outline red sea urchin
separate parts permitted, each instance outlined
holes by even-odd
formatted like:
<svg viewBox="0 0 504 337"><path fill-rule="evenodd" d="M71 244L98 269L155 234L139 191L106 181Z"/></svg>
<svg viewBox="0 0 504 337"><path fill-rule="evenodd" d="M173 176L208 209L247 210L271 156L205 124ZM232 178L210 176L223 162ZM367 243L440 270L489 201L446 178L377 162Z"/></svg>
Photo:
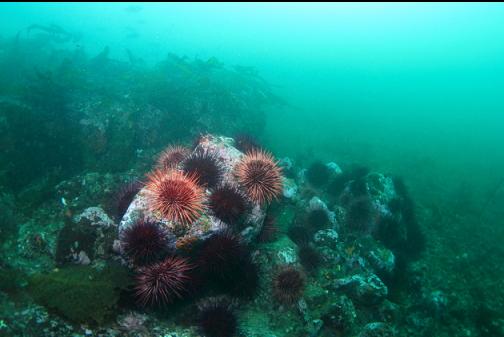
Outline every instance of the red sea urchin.
<svg viewBox="0 0 504 337"><path fill-rule="evenodd" d="M166 234L160 226L153 220L142 218L124 231L121 236L121 240L122 248L126 256L132 260L135 265L144 265L158 260L166 251L167 238Z"/></svg>
<svg viewBox="0 0 504 337"><path fill-rule="evenodd" d="M302 295L304 290L305 284L305 277L303 273L295 267L289 266L285 266L280 269L278 273L274 276L273 283L273 294L277 301L282 304L290 305L296 302Z"/></svg>
<svg viewBox="0 0 504 337"><path fill-rule="evenodd" d="M181 172L172 170L166 172L157 170L149 174L146 186L149 208L153 211L158 212L166 219L184 224L189 224L193 222L197 219L204 208L204 192L197 182L197 178L193 175L187 175Z"/></svg>
<svg viewBox="0 0 504 337"><path fill-rule="evenodd" d="M167 258L163 261L139 269L139 272L136 278L136 294L138 301L142 306L153 305L162 305L167 304L178 298L182 298L187 289L187 285L190 279L189 273L192 267L186 259L172 256Z"/></svg>
<svg viewBox="0 0 504 337"><path fill-rule="evenodd" d="M227 184L217 188L211 195L209 198L209 207L217 218L230 225L234 225L240 220L247 210L248 204L246 196L238 189L231 185Z"/></svg>
<svg viewBox="0 0 504 337"><path fill-rule="evenodd" d="M190 152L189 149L179 145L170 145L160 154L157 160L157 167L164 170L173 169L177 167L179 163L181 163L185 158L189 156Z"/></svg>
<svg viewBox="0 0 504 337"><path fill-rule="evenodd" d="M265 203L270 202L281 194L282 190L282 182L281 169L278 167L277 162L270 154L261 150L254 149L246 154L235 167L235 174L238 181L244 188L250 198L254 201L260 203Z"/></svg>

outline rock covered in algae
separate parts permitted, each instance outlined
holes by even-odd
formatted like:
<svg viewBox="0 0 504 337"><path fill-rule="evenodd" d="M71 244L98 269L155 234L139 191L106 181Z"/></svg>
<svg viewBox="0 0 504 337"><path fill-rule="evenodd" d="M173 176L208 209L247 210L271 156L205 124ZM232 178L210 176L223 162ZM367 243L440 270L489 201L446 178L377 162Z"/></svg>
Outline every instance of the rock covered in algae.
<svg viewBox="0 0 504 337"><path fill-rule="evenodd" d="M354 327L357 316L357 312L353 303L347 296L343 295L338 298L327 306L322 308L321 317L322 317L326 327L339 332L344 333L351 331Z"/></svg>
<svg viewBox="0 0 504 337"><path fill-rule="evenodd" d="M336 289L341 289L347 292L352 298L361 303L369 305L380 303L382 301L388 296L388 288L379 277L374 274L362 275L358 274L355 275L336 280L332 286Z"/></svg>
<svg viewBox="0 0 504 337"><path fill-rule="evenodd" d="M119 225L119 237L140 218L149 218L154 220L164 227L167 233L168 239L167 247L174 250L178 249L178 243L180 239L190 237L194 241L204 240L216 232L227 229L228 225L214 216L207 210L194 222L189 226L184 227L163 217L159 214L149 209L146 190L144 187L136 196L130 205ZM222 183L238 185L234 173L234 169L244 154L234 147L234 139L220 136L207 135L200 138L196 146L193 151L205 151L214 154L219 163L222 168ZM265 217L265 207L256 202L250 201L251 205L244 217L241 233L244 240L248 242L252 241L260 231ZM208 197L211 193L211 191L207 189L205 192Z"/></svg>
<svg viewBox="0 0 504 337"><path fill-rule="evenodd" d="M362 330L359 334L358 337L391 337L395 336L395 332L393 328L389 325L387 323L379 322L371 322L373 323L368 323Z"/></svg>
<svg viewBox="0 0 504 337"><path fill-rule="evenodd" d="M101 207L88 207L81 213L73 217L71 221L66 221L65 225L59 232L56 243L56 252L55 256L56 262L60 265L67 263L80 264L89 264L98 258L105 259L109 257L117 227Z"/></svg>
<svg viewBox="0 0 504 337"><path fill-rule="evenodd" d="M332 227L333 227L337 226L336 217L336 216L335 212L331 211L325 202L320 199L319 197L315 196L310 199L306 208L307 212L320 210L326 213Z"/></svg>
<svg viewBox="0 0 504 337"><path fill-rule="evenodd" d="M92 226L106 227L113 226L114 223L109 217L104 210L100 207L87 207L82 213L78 215L74 218L74 222L78 224L83 223L88 224Z"/></svg>
<svg viewBox="0 0 504 337"><path fill-rule="evenodd" d="M36 302L54 311L72 321L78 323L84 322L101 324L113 316L119 299L121 290L126 289L130 284L130 278L126 269L117 265L110 265L101 270L94 269L90 266L72 266L53 271L47 274L40 273L32 275L29 280L28 291Z"/></svg>
<svg viewBox="0 0 504 337"><path fill-rule="evenodd" d="M342 192L341 199L347 211L347 225L362 232L374 233L378 230L380 220L391 216L392 214L389 205L391 201L397 198L397 194L392 177L380 173L372 172L360 178L353 180L346 184L344 191Z"/></svg>

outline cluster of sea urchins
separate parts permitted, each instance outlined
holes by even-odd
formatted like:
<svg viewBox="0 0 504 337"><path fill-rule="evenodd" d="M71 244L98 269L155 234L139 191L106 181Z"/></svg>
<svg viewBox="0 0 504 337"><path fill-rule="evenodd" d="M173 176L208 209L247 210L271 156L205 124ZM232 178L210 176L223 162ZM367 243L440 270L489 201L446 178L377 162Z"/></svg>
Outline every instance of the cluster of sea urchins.
<svg viewBox="0 0 504 337"><path fill-rule="evenodd" d="M254 149L246 153L235 166L234 173L237 184L222 184L223 168L216 155L208 150L196 149L193 154L189 155L179 146L164 150L158 161L158 169L148 175L146 187L148 195L148 203L151 211L156 212L162 217L170 221L185 224L190 224L195 221L204 210L207 203L217 217L228 224L236 222L247 209L249 200L255 203L264 204L270 202L279 196L282 190L281 170L278 166L276 160L268 153L258 149ZM208 198L208 204L205 192L206 187L213 191ZM183 170L176 169L180 163Z"/></svg>
<svg viewBox="0 0 504 337"><path fill-rule="evenodd" d="M191 154L189 150L180 146L171 146L161 153L157 161L156 169L147 176L144 190L148 209L154 216L189 228L206 210L227 225L227 230L213 234L199 246L200 254L196 253L192 260L171 254L165 250L168 230L163 223L148 219L139 220L124 231L121 236L123 251L137 271L136 294L141 305L166 304L184 296L193 275L206 275L209 281L226 286L232 295L247 295L252 293L257 282L257 271L246 246L241 240L239 234L232 232L253 203L262 205L270 202L279 196L282 190L281 171L275 159L267 152L254 148L242 156L231 172L234 182L223 182L224 168L216 155L209 150L198 148Z"/></svg>
<svg viewBox="0 0 504 337"><path fill-rule="evenodd" d="M122 249L125 255L137 269L135 292L140 305L144 306L151 305L164 305L184 296L187 290L187 285L191 278L191 272L193 265L188 259L177 256L170 255L167 249L167 233L162 225L152 219L144 218L140 218L128 228L124 230L120 238L121 239Z"/></svg>

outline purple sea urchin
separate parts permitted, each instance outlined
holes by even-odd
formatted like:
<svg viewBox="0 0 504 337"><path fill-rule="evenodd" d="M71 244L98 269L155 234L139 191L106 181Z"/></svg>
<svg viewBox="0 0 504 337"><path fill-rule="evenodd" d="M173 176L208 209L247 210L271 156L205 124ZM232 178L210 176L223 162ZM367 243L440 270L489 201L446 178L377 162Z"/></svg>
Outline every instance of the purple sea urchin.
<svg viewBox="0 0 504 337"><path fill-rule="evenodd" d="M135 265L142 265L156 261L159 258L166 252L167 239L166 234L158 224L152 220L142 218L125 230L122 234L121 240L122 248L127 257L131 259Z"/></svg>
<svg viewBox="0 0 504 337"><path fill-rule="evenodd" d="M236 187L227 184L217 188L211 195L209 198L209 207L217 218L226 223L232 225L236 224L242 217L246 211L248 207L246 196Z"/></svg>
<svg viewBox="0 0 504 337"><path fill-rule="evenodd" d="M247 134L242 133L237 135L234 138L234 143L236 148L242 152L245 153L249 152L253 150L257 150L261 148L260 147L257 141L251 136Z"/></svg>
<svg viewBox="0 0 504 337"><path fill-rule="evenodd" d="M269 214L267 214L264 220L262 228L257 237L257 242L261 243L265 243L274 241L276 238L278 232L278 228L276 225L276 218L274 217Z"/></svg>
<svg viewBox="0 0 504 337"><path fill-rule="evenodd" d="M229 231L222 231L217 233L216 233L203 242L199 250L198 264L203 271L215 278L222 279L233 277L233 272L237 269L244 260L248 259L249 253L248 249L239 236Z"/></svg>
<svg viewBox="0 0 504 337"><path fill-rule="evenodd" d="M298 249L298 254L301 265L303 266L305 270L310 272L315 270L319 267L322 262L322 258L319 252L313 247L309 245L303 245Z"/></svg>
<svg viewBox="0 0 504 337"><path fill-rule="evenodd" d="M324 163L320 161L315 161L317 162L312 163L306 172L306 177L308 181L312 186L317 187L321 187L326 184L329 179L330 175L330 171L328 167Z"/></svg>
<svg viewBox="0 0 504 337"><path fill-rule="evenodd" d="M273 294L275 298L279 303L283 304L290 305L296 302L302 295L304 290L305 284L305 277L303 273L298 269L294 267L290 266L283 266L274 277L273 282Z"/></svg>
<svg viewBox="0 0 504 337"><path fill-rule="evenodd" d="M193 175L198 177L198 183L203 186L210 188L213 188L221 182L223 173L223 169L216 155L210 151L199 148L184 161L183 166L184 172L189 175Z"/></svg>
<svg viewBox="0 0 504 337"><path fill-rule="evenodd" d="M143 185L139 180L135 180L129 182L122 187L117 194L115 199L115 203L116 215L117 219L121 219L126 212L129 206L135 197L138 192L139 192Z"/></svg>
<svg viewBox="0 0 504 337"><path fill-rule="evenodd" d="M252 261L250 251L240 237L230 231L223 231L215 234L203 242L200 247L198 256L196 261L199 269L202 274L204 279L212 285L238 296L251 296L255 291L258 284L258 268Z"/></svg>
<svg viewBox="0 0 504 337"><path fill-rule="evenodd" d="M199 311L198 320L198 325L203 335L207 337L230 337L235 335L238 329L238 321L233 309L230 301L225 298L208 298L200 303L198 307Z"/></svg>

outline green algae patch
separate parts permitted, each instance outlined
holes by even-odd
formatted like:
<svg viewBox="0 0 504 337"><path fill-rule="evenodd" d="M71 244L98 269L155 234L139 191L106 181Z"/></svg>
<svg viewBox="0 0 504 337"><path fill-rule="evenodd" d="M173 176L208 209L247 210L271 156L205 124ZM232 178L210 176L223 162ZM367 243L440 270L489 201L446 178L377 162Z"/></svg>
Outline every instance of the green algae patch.
<svg viewBox="0 0 504 337"><path fill-rule="evenodd" d="M117 265L111 265L99 270L93 268L89 266L71 266L46 274L36 274L30 277L28 290L36 302L76 323L94 323L101 324L114 316L114 312L120 297L120 293L132 283L127 270Z"/></svg>
<svg viewBox="0 0 504 337"><path fill-rule="evenodd" d="M292 224L294 220L296 212L295 208L287 205L287 206L282 207L277 215L277 225L280 230L284 230L286 231Z"/></svg>
<svg viewBox="0 0 504 337"><path fill-rule="evenodd" d="M17 293L20 289L23 282L25 282L25 275L21 272L17 270L11 268L5 267L0 267L0 290L8 294L12 294Z"/></svg>

